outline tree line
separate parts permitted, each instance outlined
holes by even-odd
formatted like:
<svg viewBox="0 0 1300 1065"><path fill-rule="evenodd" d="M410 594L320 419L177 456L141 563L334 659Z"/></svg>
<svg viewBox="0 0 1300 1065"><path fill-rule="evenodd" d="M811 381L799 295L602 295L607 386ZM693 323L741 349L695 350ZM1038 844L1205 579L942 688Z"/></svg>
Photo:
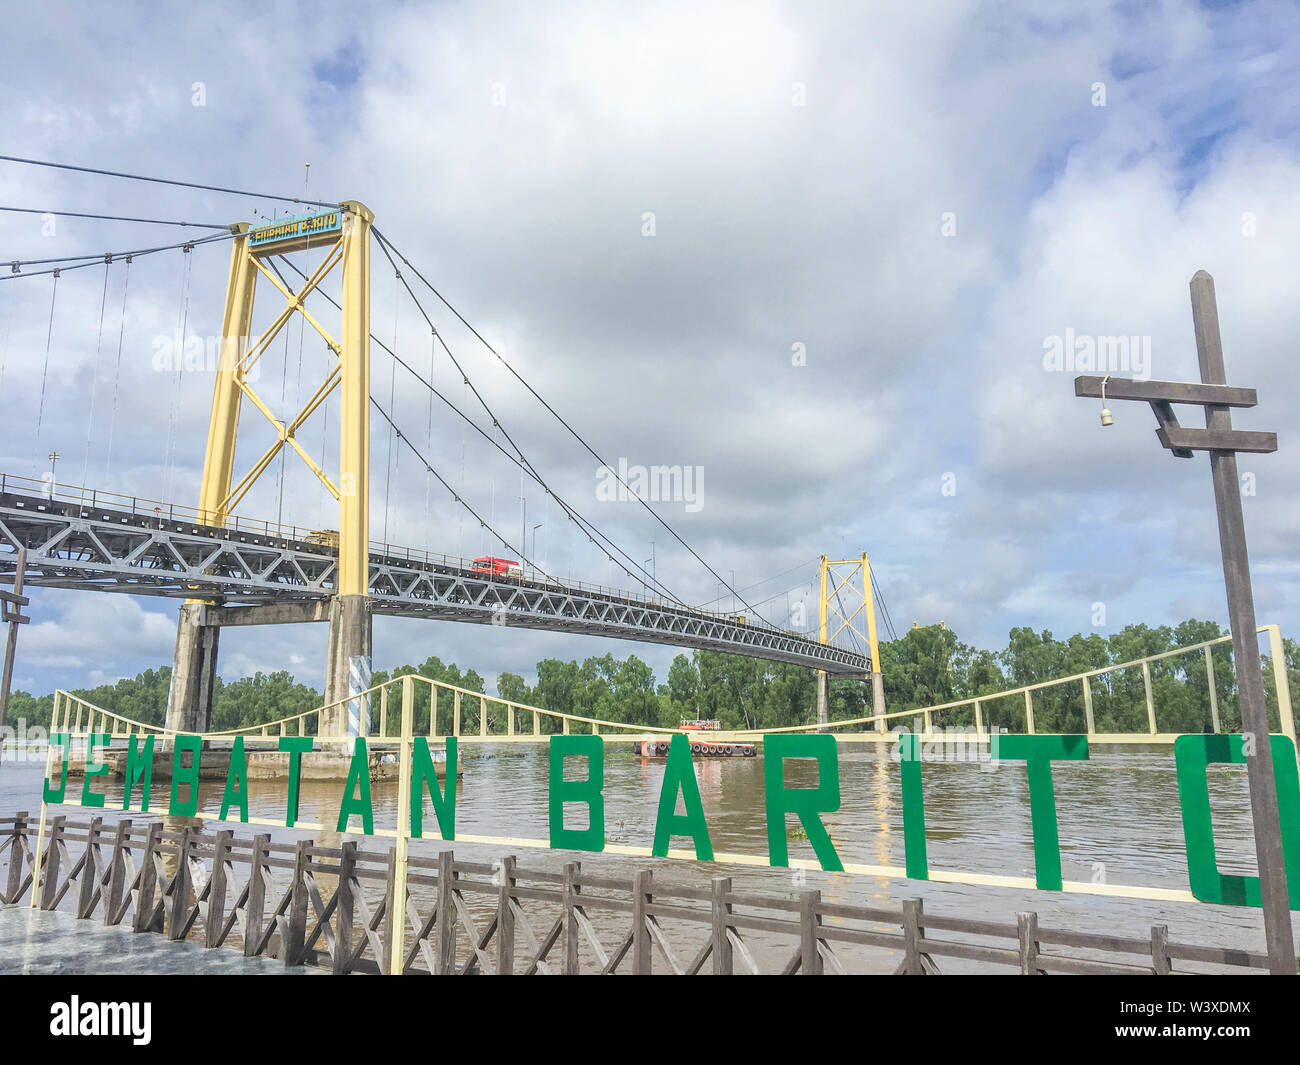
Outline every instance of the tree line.
<svg viewBox="0 0 1300 1065"><path fill-rule="evenodd" d="M566 714L618 722L675 728L682 719L717 718L724 728L770 728L810 723L815 717L817 673L808 668L710 651L677 654L662 682L640 657L592 656L583 661L540 660L534 686L510 671L497 675L495 688L502 699ZM944 625L918 626L879 646L887 711L908 710L958 701L1123 663L1225 635L1215 622L1188 620L1174 626L1131 625L1114 634L1075 634L1063 640L1027 627L1013 628L1003 650L973 648ZM302 713L321 705L321 694L284 670L218 683L214 694L213 729L233 729ZM1150 664L1152 694L1160 732L1198 732L1211 730L1209 684L1203 651L1171 656ZM97 706L148 724L163 725L171 680L169 666L73 694ZM1095 726L1102 732L1146 732L1148 719L1142 669L1135 666L1091 681ZM1045 732L1083 732L1086 726L1082 683L1033 692L1035 728ZM484 677L432 656L422 663L374 673L374 685L409 673L486 695ZM1241 726L1229 643L1213 648L1215 698L1222 728L1229 732ZM860 681L830 678L828 691L831 720L847 720L871 714L870 686ZM11 696L8 722L48 727L53 697L18 691ZM984 724L1023 730L1027 714L1022 694L981 703ZM415 684L415 731L430 732L430 687ZM461 729L477 729L482 708L472 694L461 697ZM450 732L455 700L446 690L438 698L436 732ZM935 725L973 725L972 706L937 713ZM1260 656L1273 726L1278 727L1275 684L1268 656ZM1283 641L1289 684L1300 676L1300 651L1292 640ZM399 703L392 695L389 734L396 730ZM521 714L516 727L531 731L529 716ZM543 718L542 732L555 731L553 723Z"/></svg>

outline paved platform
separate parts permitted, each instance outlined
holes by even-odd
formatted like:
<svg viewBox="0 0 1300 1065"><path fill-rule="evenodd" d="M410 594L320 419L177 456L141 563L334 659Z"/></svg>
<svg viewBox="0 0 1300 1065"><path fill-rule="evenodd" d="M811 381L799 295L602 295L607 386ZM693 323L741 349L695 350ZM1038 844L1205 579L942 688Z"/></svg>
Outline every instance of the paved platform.
<svg viewBox="0 0 1300 1065"><path fill-rule="evenodd" d="M209 950L196 943L174 943L155 933L134 933L127 927L107 927L93 920L78 920L67 913L33 910L26 906L0 906L0 974L56 974L89 975L141 974L286 975L321 974L321 969L289 968L274 959L246 959L236 950L221 948Z"/></svg>

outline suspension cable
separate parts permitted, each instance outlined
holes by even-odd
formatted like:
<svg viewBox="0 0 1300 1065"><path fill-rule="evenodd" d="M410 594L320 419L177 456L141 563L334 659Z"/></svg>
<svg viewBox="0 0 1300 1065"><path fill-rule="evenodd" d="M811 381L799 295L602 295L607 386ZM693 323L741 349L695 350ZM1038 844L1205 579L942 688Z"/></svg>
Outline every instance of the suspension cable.
<svg viewBox="0 0 1300 1065"><path fill-rule="evenodd" d="M418 381L427 388L469 426L510 461L526 471L539 486L564 509L567 516L587 535L588 541L594 545L634 581L645 584L648 579L656 586L660 594L672 602L682 606L687 606L651 574L639 565L593 523L576 511L542 479L531 463L512 454L441 392L419 374L413 367L385 345L380 339L371 334L370 339L392 357ZM641 572L641 576L612 556L596 536ZM451 354L445 342L435 328L431 325L436 339L459 369L459 364ZM306 275L293 263L285 258L285 263L305 280ZM462 369L462 378L468 392L475 389ZM322 296L337 309L340 305L330 296L322 291ZM483 403L490 417L493 412ZM463 445L462 447L462 483L463 479ZM488 523L483 523L483 527L488 527ZM436 471L430 471L436 477Z"/></svg>
<svg viewBox="0 0 1300 1065"><path fill-rule="evenodd" d="M94 420L100 359L102 348L108 282L111 262L106 258L101 298L101 308L99 318L96 352L92 370L92 384L88 417L85 454L81 483L84 487L88 480L88 472Z"/></svg>
<svg viewBox="0 0 1300 1065"><path fill-rule="evenodd" d="M223 187L107 170L5 155L0 155L0 161L10 162L120 178L224 193L255 198L297 203L313 206L336 207L340 204L300 198L257 193Z"/></svg>
<svg viewBox="0 0 1300 1065"><path fill-rule="evenodd" d="M53 276L53 281L47 337L41 381L41 386L37 420L33 442L33 464L37 464L39 453L39 440L43 418L43 412L52 340L55 304L60 273L56 270Z"/></svg>
<svg viewBox="0 0 1300 1065"><path fill-rule="evenodd" d="M132 257L128 256L125 261L124 281L118 343L114 374L114 386L108 440L106 450L105 482L108 483L111 472L111 463L120 378L120 370L123 348L126 316L127 298Z"/></svg>
<svg viewBox="0 0 1300 1065"><path fill-rule="evenodd" d="M57 258L33 260L15 260L9 262L10 270L9 274L0 274L0 281L11 281L23 277L43 276L59 270L63 272L96 265L104 261L106 254L114 259L136 257L233 239L235 234L226 233L172 244L122 252L106 252ZM52 264L70 264L57 267L53 270L46 270L25 272L18 268L30 265Z"/></svg>
<svg viewBox="0 0 1300 1065"><path fill-rule="evenodd" d="M655 520L669 532L721 585L730 589L730 585L710 566L696 550L637 493L632 491L613 466L606 462L584 438L549 404L537 392L447 300L429 281L385 236L377 227L372 227L372 231L386 254L389 248L443 304L526 389L604 468L610 470L616 478ZM736 593L736 598L761 620L766 621L755 609Z"/></svg>
<svg viewBox="0 0 1300 1065"><path fill-rule="evenodd" d="M183 253L185 257L181 283L181 306L179 312L179 326L176 338L179 350L173 350L173 393L168 426L168 433L164 454L164 480L163 499L170 499L175 431L179 421L179 410L182 376L184 370L183 359L186 339L192 272L192 256L189 248L185 248Z"/></svg>
<svg viewBox="0 0 1300 1065"><path fill-rule="evenodd" d="M540 473L515 442L481 394L471 381L467 373L451 351L441 333L437 331L431 319L397 267L387 246L387 242L381 236L378 243L421 314L434 332L438 341L487 415L492 419L493 427L500 431L503 437L511 446L518 458L511 457L508 452L503 452L517 464L521 462L535 482L564 506L568 514L582 526L585 525L592 529L596 528L590 522L583 518L560 500L543 478ZM638 572L633 572L603 549L601 550L611 562L617 565L632 579L649 587L652 583L660 593L684 606L657 578L634 560L614 542L602 534L598 534ZM419 380L423 380L408 364L406 368ZM590 531L584 529L587 533L590 542L596 545L596 541L591 535ZM426 388L432 386L426 383Z"/></svg>
<svg viewBox="0 0 1300 1065"><path fill-rule="evenodd" d="M0 206L0 212L46 215L62 217L126 222L231 231L230 224L193 223L189 222L88 213L58 211L4 206Z"/></svg>
<svg viewBox="0 0 1300 1065"><path fill-rule="evenodd" d="M520 550L516 548L472 507L432 466L408 438L398 429L390 416L372 395L370 401L393 429L398 439L403 441L430 474L438 480L452 495L455 502L465 508L479 523L481 528L485 529L494 537L510 552L518 555L519 559L535 571L552 580L558 582L553 576L540 568Z"/></svg>

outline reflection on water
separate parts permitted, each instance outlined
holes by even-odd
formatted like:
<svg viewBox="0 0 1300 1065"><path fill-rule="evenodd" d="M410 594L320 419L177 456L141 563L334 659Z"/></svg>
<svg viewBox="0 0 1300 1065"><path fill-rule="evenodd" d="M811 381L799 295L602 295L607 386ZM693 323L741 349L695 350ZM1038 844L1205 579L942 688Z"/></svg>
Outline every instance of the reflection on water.
<svg viewBox="0 0 1300 1065"><path fill-rule="evenodd" d="M1095 754L1090 761L1054 764L1063 876L1069 880L1187 889L1186 867L1173 752ZM938 914L1013 921L1017 910L1036 910L1044 924L1146 937L1152 923L1166 923L1175 941L1263 948L1260 911L1240 908L1042 893L1026 890L948 885L808 871L805 883L833 901L895 906L903 898L920 897ZM930 868L1033 877L1033 854L1026 773L1023 764L1008 763L994 770L972 763L927 763L923 769ZM545 748L522 744L461 748L465 772L457 793L457 829L462 833L546 840L548 765ZM887 751L840 746L841 810L824 818L836 848L845 863L904 865L899 771ZM767 854L762 755L753 759L703 760L696 768L715 851ZM521 866L559 870L566 861L581 859L584 869L613 875L652 865L658 879L700 884L708 876L729 875L738 889L787 894L799 888L797 871L518 848ZM606 748L606 824L609 843L651 846L664 763L638 758L623 746ZM1254 861L1245 767L1211 766L1208 781L1221 871L1253 873ZM302 782L298 820L330 826L322 833L249 827L242 832L269 831L278 841L312 836L325 846L338 846L337 815L343 782ZM0 814L39 810L42 763L6 761L0 769ZM286 806L283 783L250 781L250 815L282 820ZM396 828L397 783L374 784L375 827ZM789 786L815 786L815 764L787 762ZM480 861L501 855L500 848L455 843L458 856ZM812 849L790 818L790 857L813 858ZM203 809L216 813L224 787L204 782L199 793ZM107 783L106 821L121 815L121 783ZM166 810L166 786L154 790L155 814ZM414 843L417 854L438 850L439 840ZM172 828L194 822L170 818ZM63 807L69 817L89 814Z"/></svg>

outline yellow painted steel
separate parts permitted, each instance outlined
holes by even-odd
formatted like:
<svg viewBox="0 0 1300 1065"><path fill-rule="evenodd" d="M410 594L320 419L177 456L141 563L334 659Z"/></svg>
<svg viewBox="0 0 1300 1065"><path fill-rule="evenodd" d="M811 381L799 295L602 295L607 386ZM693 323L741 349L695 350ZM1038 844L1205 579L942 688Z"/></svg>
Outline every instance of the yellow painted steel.
<svg viewBox="0 0 1300 1065"><path fill-rule="evenodd" d="M843 632L847 631L868 646L873 671L879 671L879 651L868 555L865 551L858 559L832 560L825 555L821 555L820 570L819 620L819 641L824 644L832 642ZM849 605L843 605L843 592L848 592L850 597ZM865 631L861 626L860 617L865 619ZM831 632L830 627L836 621L839 625ZM846 572L842 567L850 567Z"/></svg>
<svg viewBox="0 0 1300 1065"><path fill-rule="evenodd" d="M410 808L411 764L413 741L414 688L411 675L401 677L401 714L400 767L394 873L392 892L393 929L388 972L393 975L401 975L404 969L408 862L408 847L410 831ZM455 788L455 780L449 780L447 786Z"/></svg>
<svg viewBox="0 0 1300 1065"><path fill-rule="evenodd" d="M294 450L339 505L339 594L366 594L368 582L369 390L369 244L373 213L356 201L342 204L342 231L338 237L321 238L310 235L262 249L249 248L247 224L236 226L223 324L224 352L215 383L199 509L200 521L222 526L284 447ZM338 361L297 416L283 423L250 384L249 372L296 313L302 316L336 354ZM341 391L340 466L336 480L297 442L298 431L337 388ZM234 482L234 461L241 401L246 398L274 428L277 437L238 482ZM341 332L337 340L305 306L305 300L337 266L342 270ZM262 262L262 255L283 254L310 248L322 248L327 254L295 293ZM254 295L259 274L285 299L285 305L255 343L250 343Z"/></svg>
<svg viewBox="0 0 1300 1065"><path fill-rule="evenodd" d="M344 203L342 275L342 351L340 357L342 384L340 446L339 595L365 595L368 589L369 538L369 410L370 398L369 321L370 277L369 261L370 229L374 215L359 202Z"/></svg>
<svg viewBox="0 0 1300 1065"><path fill-rule="evenodd" d="M242 365L251 330L252 311L257 273L248 256L247 224L240 223L235 228L222 329L222 349L216 375L200 497L200 520L206 524L224 526L227 513L222 507L231 487L239 415L240 397L238 382L243 373Z"/></svg>

